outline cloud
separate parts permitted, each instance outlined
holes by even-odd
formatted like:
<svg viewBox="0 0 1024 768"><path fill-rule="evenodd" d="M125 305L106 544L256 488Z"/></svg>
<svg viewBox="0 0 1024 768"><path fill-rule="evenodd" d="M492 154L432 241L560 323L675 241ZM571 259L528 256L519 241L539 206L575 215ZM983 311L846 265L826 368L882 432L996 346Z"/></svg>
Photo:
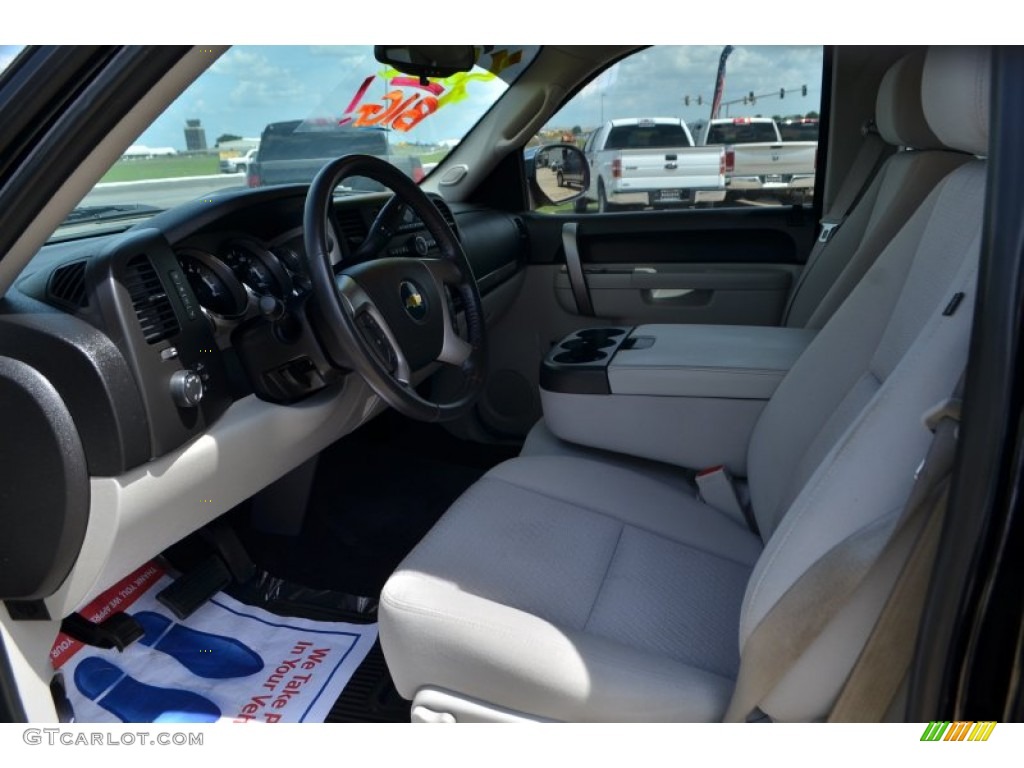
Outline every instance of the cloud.
<svg viewBox="0 0 1024 768"><path fill-rule="evenodd" d="M219 59L210 69L214 74L231 80L235 83L228 95L228 104L236 108L245 107L262 107L299 105L309 100L309 92L303 79L298 76L292 67L271 60L266 53L236 47Z"/></svg>

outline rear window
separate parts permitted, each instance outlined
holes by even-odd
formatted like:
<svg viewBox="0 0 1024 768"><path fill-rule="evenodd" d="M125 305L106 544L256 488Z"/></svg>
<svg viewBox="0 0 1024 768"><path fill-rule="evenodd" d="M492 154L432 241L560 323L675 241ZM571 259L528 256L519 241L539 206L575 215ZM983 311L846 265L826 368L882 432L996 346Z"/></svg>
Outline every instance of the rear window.
<svg viewBox="0 0 1024 768"><path fill-rule="evenodd" d="M297 121L271 125L263 132L258 158L262 161L331 158L349 154L364 154L388 156L388 139L384 130L374 127L359 128L329 127L322 128Z"/></svg>
<svg viewBox="0 0 1024 768"><path fill-rule="evenodd" d="M686 132L680 124L653 124L655 125L616 126L611 129L606 145L606 149L622 149L645 148L658 149L690 146Z"/></svg>
<svg viewBox="0 0 1024 768"><path fill-rule="evenodd" d="M771 142L778 142L778 137L772 123L726 123L712 125L708 132L707 144L733 144Z"/></svg>
<svg viewBox="0 0 1024 768"><path fill-rule="evenodd" d="M817 122L812 123L784 123L779 125L780 133L784 141L818 141L819 137L819 126Z"/></svg>

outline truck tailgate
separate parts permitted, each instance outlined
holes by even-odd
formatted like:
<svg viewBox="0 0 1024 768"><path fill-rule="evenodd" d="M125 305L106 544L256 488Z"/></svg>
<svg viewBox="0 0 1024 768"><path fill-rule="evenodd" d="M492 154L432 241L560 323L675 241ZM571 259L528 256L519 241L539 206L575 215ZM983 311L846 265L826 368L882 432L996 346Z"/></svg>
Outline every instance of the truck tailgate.
<svg viewBox="0 0 1024 768"><path fill-rule="evenodd" d="M731 176L785 176L814 174L817 142L780 142L768 144L738 144L728 147L734 154L734 165Z"/></svg>
<svg viewBox="0 0 1024 768"><path fill-rule="evenodd" d="M724 150L720 147L689 147L685 148L658 150L619 150L618 154L621 161L621 176L618 180L617 188L624 191L635 189L693 189L722 187L724 180L722 173Z"/></svg>

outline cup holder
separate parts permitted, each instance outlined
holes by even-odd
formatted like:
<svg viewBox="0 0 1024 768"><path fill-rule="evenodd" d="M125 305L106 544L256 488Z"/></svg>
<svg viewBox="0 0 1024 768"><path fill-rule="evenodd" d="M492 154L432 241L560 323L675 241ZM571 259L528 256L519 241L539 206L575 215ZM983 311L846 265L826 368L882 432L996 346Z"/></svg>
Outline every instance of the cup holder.
<svg viewBox="0 0 1024 768"><path fill-rule="evenodd" d="M575 394L609 394L608 366L617 353L630 338L631 327L593 327L575 331L566 336L553 347L544 358L540 368L540 387L545 391Z"/></svg>
<svg viewBox="0 0 1024 768"><path fill-rule="evenodd" d="M611 339L604 339L600 337L594 337L591 339L573 339L562 343L560 346L565 349L577 351L602 349L609 347L614 346L615 341Z"/></svg>
<svg viewBox="0 0 1024 768"><path fill-rule="evenodd" d="M583 364L596 362L607 357L607 353L590 348L580 348L568 350L555 355L553 359L555 362L563 364Z"/></svg>
<svg viewBox="0 0 1024 768"><path fill-rule="evenodd" d="M610 359L626 340L630 329L615 327L599 327L578 330L561 340L549 354L548 363L557 366L578 366L582 368L598 367L603 368L607 365Z"/></svg>

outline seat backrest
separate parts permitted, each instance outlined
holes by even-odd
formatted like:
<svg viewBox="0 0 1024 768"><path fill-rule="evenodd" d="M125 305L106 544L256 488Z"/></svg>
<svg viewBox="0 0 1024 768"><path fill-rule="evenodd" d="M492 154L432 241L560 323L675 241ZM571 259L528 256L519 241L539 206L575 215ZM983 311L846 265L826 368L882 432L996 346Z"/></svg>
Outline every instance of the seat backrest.
<svg viewBox="0 0 1024 768"><path fill-rule="evenodd" d="M748 585L741 615L740 647L775 602L824 553L865 526L890 516L894 522L909 494L915 472L931 439L921 415L950 395L967 359L983 215L986 169L985 159L973 158L944 178L885 248L780 385L757 424L747 457L752 507L766 544ZM825 716L883 604L896 573L874 572L761 707L779 720L811 720ZM922 88L924 112L933 131L945 145L971 155L987 154L989 61L988 50L934 48L927 52Z"/></svg>
<svg viewBox="0 0 1024 768"><path fill-rule="evenodd" d="M922 49L904 56L891 66L881 81L876 101L875 120L881 140L900 151L887 157L845 220L806 268L794 290L785 320L787 327L821 328L851 292L885 247L939 182L954 169L971 158L965 153L951 150L936 136L926 121L922 104L922 76L926 52ZM852 174L845 183L860 184Z"/></svg>

